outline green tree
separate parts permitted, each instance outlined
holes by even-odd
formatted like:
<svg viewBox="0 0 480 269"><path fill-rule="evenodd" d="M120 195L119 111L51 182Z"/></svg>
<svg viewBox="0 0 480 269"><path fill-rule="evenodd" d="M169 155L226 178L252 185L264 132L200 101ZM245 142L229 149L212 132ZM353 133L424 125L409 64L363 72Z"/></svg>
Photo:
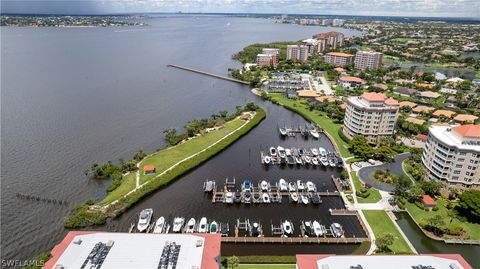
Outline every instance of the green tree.
<svg viewBox="0 0 480 269"><path fill-rule="evenodd" d="M456 207L456 210L462 215L466 217L469 221L476 223L480 223L480 191L478 190L470 190L463 192L459 197L460 201Z"/></svg>
<svg viewBox="0 0 480 269"><path fill-rule="evenodd" d="M383 146L379 146L376 150L375 148L374 153L375 158L379 160L387 163L391 163L393 160L396 154L396 152L391 148L385 145L381 145Z"/></svg>
<svg viewBox="0 0 480 269"><path fill-rule="evenodd" d="M373 147L369 144L368 143L367 139L363 136L358 135L358 136L353 137L349 142L349 147L351 152L355 154L357 156L363 159L367 159L372 157L374 153L374 151Z"/></svg>
<svg viewBox="0 0 480 269"><path fill-rule="evenodd" d="M394 191L396 195L401 196L405 196L405 195L410 188L412 184L411 180L406 176L405 175L401 175L397 177L394 183L395 189Z"/></svg>
<svg viewBox="0 0 480 269"><path fill-rule="evenodd" d="M383 252L385 252L389 250L389 246L393 245L394 241L395 243L395 238L393 234L389 233L383 233L378 236L378 238L376 238L375 243L379 250Z"/></svg>
<svg viewBox="0 0 480 269"><path fill-rule="evenodd" d="M164 133L165 140L170 144L168 145L175 145L179 142L178 139L177 130L174 128L170 128L166 130L165 129L163 133Z"/></svg>
<svg viewBox="0 0 480 269"><path fill-rule="evenodd" d="M239 258L235 256L232 256L227 258L227 269L233 269L238 268L239 264Z"/></svg>
<svg viewBox="0 0 480 269"><path fill-rule="evenodd" d="M140 151L135 152L133 158L134 160L138 162L142 160L142 159L146 157L146 155L142 150L138 150Z"/></svg>
<svg viewBox="0 0 480 269"><path fill-rule="evenodd" d="M424 192L422 188L418 185L413 185L408 191L407 196L410 201L415 201L419 199L424 195Z"/></svg>
<svg viewBox="0 0 480 269"><path fill-rule="evenodd" d="M437 181L423 181L419 183L421 188L423 189L425 193L433 196L439 194L440 191L442 187L442 183Z"/></svg>
<svg viewBox="0 0 480 269"><path fill-rule="evenodd" d="M442 228L445 226L445 222L442 216L440 215L435 215L426 219L427 223L427 227L426 228L434 233L434 234L439 235L443 234L444 229Z"/></svg>
<svg viewBox="0 0 480 269"><path fill-rule="evenodd" d="M218 115L222 118L226 118L228 114L228 111L226 110L220 110Z"/></svg>

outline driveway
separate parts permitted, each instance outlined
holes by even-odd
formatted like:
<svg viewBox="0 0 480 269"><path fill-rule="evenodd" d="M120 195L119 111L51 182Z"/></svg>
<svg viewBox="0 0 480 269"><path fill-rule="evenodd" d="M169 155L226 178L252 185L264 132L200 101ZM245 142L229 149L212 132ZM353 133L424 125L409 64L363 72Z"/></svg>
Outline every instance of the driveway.
<svg viewBox="0 0 480 269"><path fill-rule="evenodd" d="M405 175L402 166L402 162L407 158L412 155L409 153L404 153L397 155L392 163L385 163L381 165L364 167L358 171L358 175L362 182L366 184L371 186L376 189L388 192L392 192L394 190L394 186L390 184L382 183L370 177L371 174L376 170L381 170L388 171L395 175Z"/></svg>

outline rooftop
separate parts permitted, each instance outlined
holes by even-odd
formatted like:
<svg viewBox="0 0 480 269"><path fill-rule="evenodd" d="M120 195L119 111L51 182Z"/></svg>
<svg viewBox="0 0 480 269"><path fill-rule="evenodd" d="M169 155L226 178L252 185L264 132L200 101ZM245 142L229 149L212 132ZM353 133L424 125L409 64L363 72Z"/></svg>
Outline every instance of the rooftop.
<svg viewBox="0 0 480 269"><path fill-rule="evenodd" d="M455 113L455 112L447 110L437 110L431 114L436 117L442 117L442 116L447 118L451 118Z"/></svg>
<svg viewBox="0 0 480 269"><path fill-rule="evenodd" d="M404 101L399 103L400 107L409 107L413 108L417 106L417 104L413 102L408 101Z"/></svg>
<svg viewBox="0 0 480 269"><path fill-rule="evenodd" d="M348 98L348 102L358 107L377 109L386 109L384 108L391 109L398 108L399 104L397 100L391 98L387 98L387 96L382 93L367 92L359 96L352 96Z"/></svg>
<svg viewBox="0 0 480 269"><path fill-rule="evenodd" d="M465 114L458 114L454 119L455 121L463 123L473 123L476 119L477 121L478 117L473 115Z"/></svg>
<svg viewBox="0 0 480 269"><path fill-rule="evenodd" d="M421 97L432 98L437 98L441 96L441 94L435 92L429 91L424 91L420 92L420 94Z"/></svg>
<svg viewBox="0 0 480 269"><path fill-rule="evenodd" d="M365 84L365 81L360 78L351 76L343 76L338 79L342 82L352 82L361 84Z"/></svg>
<svg viewBox="0 0 480 269"><path fill-rule="evenodd" d="M447 126L443 125L432 125L429 129L429 136L433 136L444 144L450 147L454 147L461 150L468 150L480 152L480 125Z"/></svg>
<svg viewBox="0 0 480 269"><path fill-rule="evenodd" d="M426 106L419 106L415 107L412 111L418 113L426 112L430 112L434 110L435 110L435 108Z"/></svg>
<svg viewBox="0 0 480 269"><path fill-rule="evenodd" d="M311 90L299 90L301 91L297 91L299 97L317 97L321 96L315 91Z"/></svg>
<svg viewBox="0 0 480 269"><path fill-rule="evenodd" d="M454 127L453 130L464 137L475 138L480 138L480 125L462 125L460 126Z"/></svg>
<svg viewBox="0 0 480 269"><path fill-rule="evenodd" d="M355 55L345 53L337 52L330 52L325 55L340 57L352 57Z"/></svg>

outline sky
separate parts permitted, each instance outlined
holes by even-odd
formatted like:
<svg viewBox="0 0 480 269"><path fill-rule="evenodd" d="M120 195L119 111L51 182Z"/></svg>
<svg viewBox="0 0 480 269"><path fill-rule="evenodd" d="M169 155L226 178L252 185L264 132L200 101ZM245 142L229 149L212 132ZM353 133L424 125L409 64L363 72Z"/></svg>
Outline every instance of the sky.
<svg viewBox="0 0 480 269"><path fill-rule="evenodd" d="M99 14L132 13L176 12L229 13L266 13L299 14L342 15L404 16L439 17L463 17L476 18L480 17L480 0L1 0L1 13L72 14Z"/></svg>

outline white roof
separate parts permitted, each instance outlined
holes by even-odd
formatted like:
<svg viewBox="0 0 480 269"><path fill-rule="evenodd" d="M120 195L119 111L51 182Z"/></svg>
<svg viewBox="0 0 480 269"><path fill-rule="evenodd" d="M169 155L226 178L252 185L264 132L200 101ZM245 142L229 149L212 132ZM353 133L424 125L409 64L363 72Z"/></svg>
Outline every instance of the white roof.
<svg viewBox="0 0 480 269"><path fill-rule="evenodd" d="M361 265L363 269L383 269L387 268L404 269L412 269L412 266L416 266L420 265L427 266L431 266L436 269L449 269L456 268L460 269L465 268L456 260L432 256L404 255L391 255L355 256L349 255L343 256L333 256L318 260L317 265L319 269L327 268L330 269L339 269L352 268L349 266L354 266Z"/></svg>
<svg viewBox="0 0 480 269"><path fill-rule="evenodd" d="M199 236L183 234L149 234L109 233L100 233L78 235L73 239L58 260L55 265L61 264L65 268L80 268L94 247L99 242L106 243L111 240L114 244L106 256L101 268L104 269L135 268L158 268L159 262L164 248L167 242L173 242L181 246L177 264L177 268L201 268L202 258L205 239ZM197 246L198 239L202 241L201 246ZM81 244L75 244L79 239L81 240Z"/></svg>
<svg viewBox="0 0 480 269"><path fill-rule="evenodd" d="M451 147L455 147L461 150L468 150L473 151L480 152L480 144L476 144L468 143L462 144L465 140L472 141L476 140L469 138L465 139L454 131L452 130L454 126L432 125L429 129L429 135L432 135L443 143Z"/></svg>

